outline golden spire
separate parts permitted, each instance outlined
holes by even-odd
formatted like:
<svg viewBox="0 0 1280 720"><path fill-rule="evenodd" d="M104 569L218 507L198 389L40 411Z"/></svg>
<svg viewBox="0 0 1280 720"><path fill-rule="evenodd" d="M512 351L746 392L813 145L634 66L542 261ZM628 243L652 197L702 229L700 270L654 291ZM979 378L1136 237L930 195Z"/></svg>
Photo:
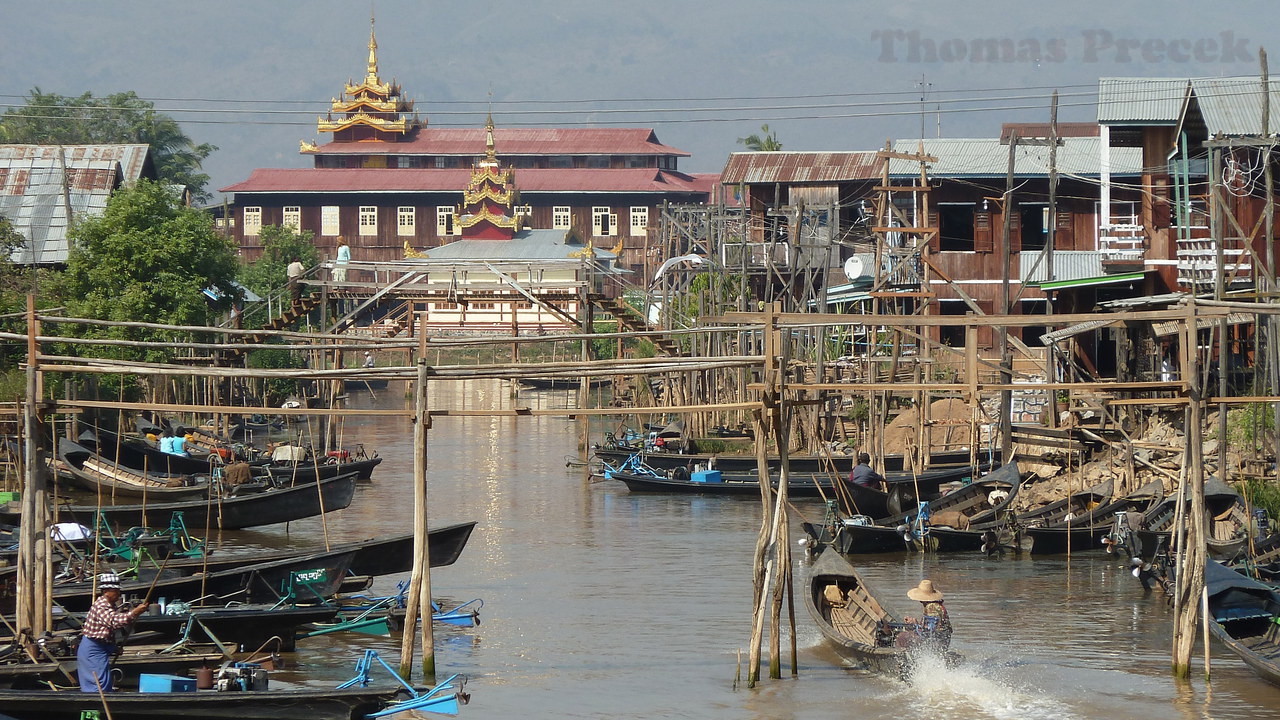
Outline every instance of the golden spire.
<svg viewBox="0 0 1280 720"><path fill-rule="evenodd" d="M367 70L367 81L371 84L378 84L377 76L378 70L376 51L377 45L374 29L375 19L371 12L371 25L369 45L369 54Z"/></svg>
<svg viewBox="0 0 1280 720"><path fill-rule="evenodd" d="M488 112L485 128L486 130L486 159L496 165L496 152L494 138L494 125L491 112Z"/></svg>

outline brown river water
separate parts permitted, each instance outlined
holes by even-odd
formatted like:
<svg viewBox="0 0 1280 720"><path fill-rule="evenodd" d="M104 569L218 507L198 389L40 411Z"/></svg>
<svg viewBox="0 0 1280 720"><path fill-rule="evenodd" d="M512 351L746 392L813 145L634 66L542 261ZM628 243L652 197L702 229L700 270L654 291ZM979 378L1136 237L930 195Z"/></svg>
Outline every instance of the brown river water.
<svg viewBox="0 0 1280 720"><path fill-rule="evenodd" d="M591 482L575 464L576 424L560 417L443 417L430 429L428 481L431 525L473 520L479 523L458 564L432 572L434 594L447 606L479 597L485 600L478 629L436 629L438 676L466 675L473 701L461 711L464 718L688 718L727 719L1034 718L1280 718L1280 690L1256 678L1237 658L1212 646L1212 685L1205 686L1197 658L1194 683L1182 689L1169 677L1170 611L1160 599L1146 594L1116 559L1096 551L1070 558L988 557L977 554L867 556L858 564L868 582L900 612L915 609L904 593L927 575L945 594L955 628L954 645L967 659L957 668L924 668L911 684L848 670L822 640L797 603L799 674L779 680L764 679L754 690L734 682L749 645L751 558L759 522L758 500L631 494L617 481ZM343 431L346 445L359 441L386 459L349 508L320 519L225 535L223 541L267 547L322 544L325 530L337 542L411 528L412 428L406 418L349 418ZM394 667L398 661L398 639L345 634L300 641L294 671L273 673L273 683L307 676L316 682L345 680L363 647L376 648ZM431 407L458 409L511 407L511 390L499 381L434 382L430 386ZM350 407L404 407L403 389L394 384L377 397L353 392ZM563 407L572 400L568 392L522 390L519 403L535 407ZM374 590L392 592L399 577L379 579ZM799 511L820 518L820 503L801 502Z"/></svg>

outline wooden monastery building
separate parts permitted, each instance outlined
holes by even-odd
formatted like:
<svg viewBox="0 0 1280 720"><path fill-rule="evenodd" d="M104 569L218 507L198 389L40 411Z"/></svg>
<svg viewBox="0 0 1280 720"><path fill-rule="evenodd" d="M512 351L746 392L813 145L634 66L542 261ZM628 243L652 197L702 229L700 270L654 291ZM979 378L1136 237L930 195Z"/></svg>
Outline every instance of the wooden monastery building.
<svg viewBox="0 0 1280 720"><path fill-rule="evenodd" d="M660 143L652 129L643 128L431 128L397 84L385 82L379 75L376 39L371 29L366 76L357 84L348 82L317 125L318 132L332 135L330 143L301 143L301 152L314 158L312 169L256 169L248 179L222 189L233 196L232 231L246 260L260 254L259 231L266 225L287 225L312 232L323 257L332 258L341 238L350 246L353 261L391 261L453 241L462 235L460 203L471 179L473 166L486 156L486 138L491 138L501 160L517 174L518 193L512 197L514 217L521 228L570 231L597 247L615 249L625 267L642 268L650 227L663 203L704 203L717 186L718 175L680 173L677 162L689 153Z"/></svg>

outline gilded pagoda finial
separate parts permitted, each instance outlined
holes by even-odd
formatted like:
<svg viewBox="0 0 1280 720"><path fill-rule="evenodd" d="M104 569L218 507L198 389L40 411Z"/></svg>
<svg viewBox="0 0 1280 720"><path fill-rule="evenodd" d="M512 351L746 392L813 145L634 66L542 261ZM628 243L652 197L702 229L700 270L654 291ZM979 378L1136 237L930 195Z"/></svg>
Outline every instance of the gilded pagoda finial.
<svg viewBox="0 0 1280 720"><path fill-rule="evenodd" d="M486 130L486 159L490 161L496 161L496 153L494 137L494 125L491 112L489 112L487 116L485 128Z"/></svg>
<svg viewBox="0 0 1280 720"><path fill-rule="evenodd" d="M376 52L377 46L376 38L374 29L375 19L371 12L371 24L369 46L369 54L367 70L367 81L374 85L378 82L377 77L378 69Z"/></svg>

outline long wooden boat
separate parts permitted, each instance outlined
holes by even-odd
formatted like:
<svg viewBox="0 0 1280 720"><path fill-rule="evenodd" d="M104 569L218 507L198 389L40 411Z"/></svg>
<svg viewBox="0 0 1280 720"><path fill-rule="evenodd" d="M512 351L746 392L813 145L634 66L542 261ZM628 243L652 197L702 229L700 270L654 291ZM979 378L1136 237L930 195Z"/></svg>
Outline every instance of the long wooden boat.
<svg viewBox="0 0 1280 720"><path fill-rule="evenodd" d="M895 472L885 478L890 489L886 492L854 485L841 479L840 483L855 492L854 499L858 506L858 512L873 517L884 517L899 505L914 504L916 487L928 498L938 496L940 485L963 480L971 475L970 465L960 465L938 468L916 476ZM756 474L727 474L721 471L721 482L699 482L694 480L685 467L669 469L666 475L652 469L633 472L614 470L606 471L606 477L623 481L632 492L657 492L741 496L759 494ZM788 494L793 497L835 497L835 485L830 476L792 471L789 475Z"/></svg>
<svg viewBox="0 0 1280 720"><path fill-rule="evenodd" d="M808 573L803 602L827 644L846 660L863 669L898 676L909 675L912 653L925 648L912 647L910 631L901 632L901 621L887 610L849 562L839 553L823 552L815 560ZM961 657L947 648L941 648L949 665L957 662Z"/></svg>
<svg viewBox="0 0 1280 720"><path fill-rule="evenodd" d="M112 718L116 720L192 718L215 720L315 720L319 718L341 718L349 720L363 720L367 714L379 711L393 701L404 688L394 686L341 689L314 688L228 692L204 691L181 693L112 692L108 700ZM77 689L64 691L38 690L0 690L0 707L5 715L16 720L63 720L80 717L84 711L102 711L102 701L96 693L83 693Z"/></svg>
<svg viewBox="0 0 1280 720"><path fill-rule="evenodd" d="M96 432L87 430L81 433L78 440L80 444L92 450L109 462L140 470L171 475L188 475L211 474L212 466L222 463L222 457L214 457L207 453L183 456L166 453L143 438L125 436L101 429Z"/></svg>
<svg viewBox="0 0 1280 720"><path fill-rule="evenodd" d="M1280 593L1274 588L1245 576L1212 560L1206 560L1205 574L1211 633L1250 667L1259 676L1275 685L1280 685Z"/></svg>
<svg viewBox="0 0 1280 720"><path fill-rule="evenodd" d="M67 505L59 508L60 518L92 527L95 514L100 512L105 520L113 525L126 527L163 525L168 523L174 512L183 511L186 526L194 531L208 527L218 529L240 529L293 521L347 508L353 500L356 486L356 473L349 473L319 483L267 490L262 492L210 500L106 506L88 505ZM21 514L11 504L8 509L0 509L0 521L19 525Z"/></svg>
<svg viewBox="0 0 1280 720"><path fill-rule="evenodd" d="M204 497L208 489L208 476L170 475L140 471L106 460L88 448L66 438L60 438L57 445L57 455L61 466L79 487L91 492L101 492L106 498L121 497L135 498L144 497L154 501L166 502Z"/></svg>
<svg viewBox="0 0 1280 720"><path fill-rule="evenodd" d="M1098 505L1082 515L1064 519L1049 525L1024 528L1022 531L1031 542L1030 553L1038 555L1056 554L1105 549L1102 540L1113 530L1115 514L1125 512L1144 513L1159 501L1163 493L1161 480L1154 480L1133 494Z"/></svg>
<svg viewBox="0 0 1280 720"><path fill-rule="evenodd" d="M412 570L413 550L413 533L404 533L376 537L364 540L330 545L328 553L355 552L348 571L359 576L378 576L406 572ZM277 561L315 554L320 550L279 549L249 553L212 553L206 558L172 558L163 562L163 566L169 573L186 574L221 571L245 565ZM428 529L429 562L431 567L442 567L454 564L463 551L476 524L474 521ZM144 577L151 577L144 567L139 574Z"/></svg>
<svg viewBox="0 0 1280 720"><path fill-rule="evenodd" d="M215 598L223 604L230 602L268 603L280 600L285 594L286 585L293 573L318 571L307 587L299 590L301 602L315 602L336 594L355 556L354 549L343 552L322 552L225 569L203 575L164 574L157 579L152 573L133 580L122 580L121 585L122 595L142 597L150 591L153 597L196 602ZM52 592L54 600L68 612L87 611L93 599L91 581L55 585Z"/></svg>
<svg viewBox="0 0 1280 720"><path fill-rule="evenodd" d="M278 607L266 604L248 604L228 607L197 607L183 613L159 615L144 614L135 621L135 632L157 632L160 637L176 639L182 635L190 618L199 621L191 624L191 640L198 642L211 641L215 638L220 642L237 644L242 648L252 650L270 643L273 638L279 638L279 645L272 644L267 648L289 653L295 649L297 628L314 623L331 622L340 610L336 605L323 605L319 604Z"/></svg>
<svg viewBox="0 0 1280 720"><path fill-rule="evenodd" d="M1209 535L1205 543L1210 558L1224 562L1232 560L1243 551L1255 526L1243 499L1236 490L1217 478L1209 478L1205 484L1205 506ZM1162 541L1168 542L1174 524L1177 499L1175 495L1163 500L1144 515L1141 529L1136 533L1138 544L1133 554L1140 557L1148 557Z"/></svg>
<svg viewBox="0 0 1280 720"><path fill-rule="evenodd" d="M1023 527L1032 527L1053 525L1065 520L1068 515L1075 517L1084 515L1111 499L1114 480L1106 480L1094 486L1071 494L1067 497L1047 504L1038 508L1017 514L1017 523Z"/></svg>
<svg viewBox="0 0 1280 720"><path fill-rule="evenodd" d="M204 665L218 665L227 658L214 648L194 648L181 652L160 653L155 649L140 649L131 645L127 645L112 661L112 667L120 671L123 680L116 687L136 687L141 673L172 674L181 674L192 668ZM53 661L12 663L0 663L0 688L13 689L30 689L46 687L45 682L63 683L78 682L78 660L73 654Z"/></svg>
<svg viewBox="0 0 1280 720"><path fill-rule="evenodd" d="M758 469L755 455L659 452L647 452L639 448L623 443L612 445L601 445L594 448L596 457L617 467L633 455L639 454L643 463L658 470L713 464L715 468L727 473L754 473ZM789 458L789 470L794 473L824 473L832 471L847 477L856 463L856 456L840 454L827 455L791 454ZM939 466L968 465L970 457L967 451L938 453L931 456L930 471ZM905 460L902 455L888 455L883 458L883 466L886 473L903 472ZM777 456L769 456L768 461L771 472L777 472L781 466Z"/></svg>
<svg viewBox="0 0 1280 720"><path fill-rule="evenodd" d="M384 459L376 457L339 461L336 457L332 461L292 463L286 462L273 462L252 467L255 474L268 474L276 485L286 484L309 483L347 473L356 473L359 480L370 480L373 471Z"/></svg>
<svg viewBox="0 0 1280 720"><path fill-rule="evenodd" d="M1015 462L991 472L983 479L926 502L929 521L922 524L916 520L920 514L919 506L912 513L901 513L869 524L862 518L835 518L836 522L826 526L802 522L802 527L817 545L828 545L842 554L861 554L895 552L905 550L941 552L976 550L984 544L984 531L996 525L1000 514L1015 500L1020 484L1020 470Z"/></svg>

